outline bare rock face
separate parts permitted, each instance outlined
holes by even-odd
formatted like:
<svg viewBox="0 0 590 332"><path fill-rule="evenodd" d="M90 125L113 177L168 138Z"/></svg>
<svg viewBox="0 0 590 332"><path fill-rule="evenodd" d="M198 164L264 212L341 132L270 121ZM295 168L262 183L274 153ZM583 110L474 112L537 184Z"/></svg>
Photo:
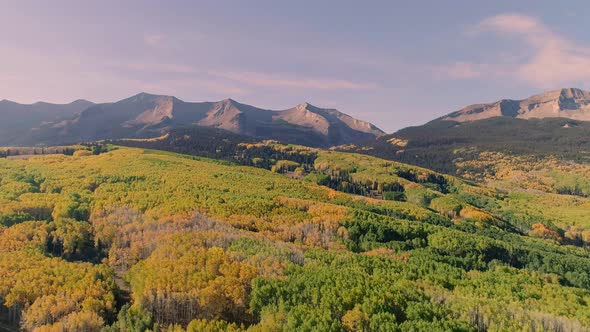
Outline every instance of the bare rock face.
<svg viewBox="0 0 590 332"><path fill-rule="evenodd" d="M142 93L117 102L92 105L72 116L50 121L32 129L30 135L24 135L18 144L61 144L104 139L152 137L180 127L197 126L219 128L235 133L265 139L272 139L285 142L315 146L329 146L352 143L377 138L385 133L370 123L353 118L334 109L324 109L305 103L283 111L266 110L227 99L217 102L186 102L174 97Z"/></svg>
<svg viewBox="0 0 590 332"><path fill-rule="evenodd" d="M273 111L273 123L283 122L291 125L295 127L301 127L306 129L321 137L321 141L316 145L323 146L331 146L371 140L384 134L385 133L371 123L356 119L334 109L325 109L314 106L306 102L293 108L281 111Z"/></svg>
<svg viewBox="0 0 590 332"><path fill-rule="evenodd" d="M289 123L306 127L311 128L315 131L324 135L328 135L330 126L331 125L330 121L313 110L316 108L306 102L293 108L282 111L274 112L273 116L273 120L278 121L282 120Z"/></svg>
<svg viewBox="0 0 590 332"><path fill-rule="evenodd" d="M526 119L537 118L549 118L560 117L585 121L590 121L590 92L585 91L573 88L564 88L559 90L555 90L532 96L522 100L513 100L507 99L491 103L470 105L456 112L451 113L439 119L461 122L467 122L502 116L509 117Z"/></svg>

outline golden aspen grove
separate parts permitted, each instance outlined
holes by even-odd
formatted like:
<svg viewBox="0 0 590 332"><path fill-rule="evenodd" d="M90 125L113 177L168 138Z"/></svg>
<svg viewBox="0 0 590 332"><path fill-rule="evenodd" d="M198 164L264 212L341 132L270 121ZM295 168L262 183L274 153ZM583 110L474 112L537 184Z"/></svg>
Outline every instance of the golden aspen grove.
<svg viewBox="0 0 590 332"><path fill-rule="evenodd" d="M590 252L590 224L582 218L562 219L551 214L538 218L528 212L534 204L545 205L547 211L558 211L571 205L590 204L586 198L543 192L524 194L464 180L406 164L355 154L267 142L239 144L232 158L214 159L136 147L94 146L93 153L78 145L72 155L55 154L16 159L0 159L0 299L3 324L31 331L467 331L544 330L585 331L590 322Z"/></svg>

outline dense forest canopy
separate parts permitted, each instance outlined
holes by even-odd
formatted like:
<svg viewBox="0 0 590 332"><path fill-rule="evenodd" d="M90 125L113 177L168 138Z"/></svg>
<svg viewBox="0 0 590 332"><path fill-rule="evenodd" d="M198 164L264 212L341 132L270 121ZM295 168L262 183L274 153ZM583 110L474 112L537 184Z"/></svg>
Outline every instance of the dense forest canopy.
<svg viewBox="0 0 590 332"><path fill-rule="evenodd" d="M197 149L180 154L142 148L97 145L71 153L0 160L0 293L2 326L39 331L380 331L495 331L518 330L585 331L590 324L590 225L584 212L590 202L587 198L559 193L501 190L413 166L362 155L267 142L225 142L214 150Z"/></svg>

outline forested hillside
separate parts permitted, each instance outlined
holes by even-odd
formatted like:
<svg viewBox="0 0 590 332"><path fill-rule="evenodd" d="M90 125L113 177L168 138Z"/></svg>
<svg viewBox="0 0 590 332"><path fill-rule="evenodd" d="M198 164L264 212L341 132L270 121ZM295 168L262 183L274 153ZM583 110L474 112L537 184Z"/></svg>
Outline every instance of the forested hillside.
<svg viewBox="0 0 590 332"><path fill-rule="evenodd" d="M587 122L555 118L525 120L501 117L461 123L450 121L434 121L423 126L404 129L364 146L338 146L339 151L356 151L385 158L423 166L479 183L506 193L512 198L523 202L515 212L526 219L552 223L563 228L570 237L581 238L580 227L587 219L587 199L590 195L590 189L588 157L590 128Z"/></svg>
<svg viewBox="0 0 590 332"><path fill-rule="evenodd" d="M496 331L515 330L584 331L590 324L590 254L585 247L590 243L590 224L583 218L537 217L527 212L532 202L558 209L563 206L542 192L526 197L473 184L424 169L365 156L270 143L243 144L243 160L223 161L137 148L111 147L109 152L78 151L71 155L34 156L26 160L0 160L0 295L3 325L38 331L147 331L270 331L289 330L360 331ZM249 162L259 167L239 166ZM581 196L579 204L590 203ZM577 230L566 229L576 223Z"/></svg>
<svg viewBox="0 0 590 332"><path fill-rule="evenodd" d="M498 117L478 121L461 123L453 121L435 121L421 126L404 128L395 133L381 137L376 140L357 145L339 146L338 150L358 152L421 166L455 175L458 169L456 160L476 160L481 152L495 152L519 156L531 156L535 158L543 158L554 156L561 160L580 162L588 162L588 153L590 149L590 122L579 121L561 118L533 119L526 120L503 117Z"/></svg>

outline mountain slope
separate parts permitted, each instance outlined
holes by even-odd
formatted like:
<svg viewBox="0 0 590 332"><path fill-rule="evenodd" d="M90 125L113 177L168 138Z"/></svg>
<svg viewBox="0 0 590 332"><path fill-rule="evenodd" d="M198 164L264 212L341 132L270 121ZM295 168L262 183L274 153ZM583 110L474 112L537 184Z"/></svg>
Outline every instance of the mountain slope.
<svg viewBox="0 0 590 332"><path fill-rule="evenodd" d="M50 144L54 143L86 141L124 136L135 137L151 133L166 126L172 116L174 108L182 108L181 101L173 97L165 96L156 96L143 93L114 103L97 104L86 109L69 119L46 124L37 130L34 130L28 140L33 142Z"/></svg>
<svg viewBox="0 0 590 332"><path fill-rule="evenodd" d="M174 97L141 93L129 98L113 103L98 104L88 108L70 119L47 123L40 128L32 131L31 135L23 137L20 144L58 144L105 139L140 138L159 136L174 128L190 126L212 127L255 138L278 140L287 143L294 143L315 146L329 146L369 140L384 134L381 130L369 123L355 119L334 109L322 109L306 103L284 111L265 110L228 99L217 102L186 102Z"/></svg>
<svg viewBox="0 0 590 332"><path fill-rule="evenodd" d="M352 146L340 146L340 150L351 150L433 169L446 173L455 174L456 168L455 161L477 159L480 152L490 151L516 155L529 155L539 159L552 155L564 160L572 160L578 162L588 162L590 149L590 122L558 118L524 120L505 117L496 117L482 120L462 123L451 121L435 121L422 126L404 128L393 134L383 136L375 140Z"/></svg>
<svg viewBox="0 0 590 332"><path fill-rule="evenodd" d="M470 105L456 112L451 113L437 120L441 120L463 122L475 121L500 116L526 119L537 118L560 117L586 121L590 121L590 92L574 88L562 88L564 89L555 90L532 96L528 98L520 100L505 99L491 103Z"/></svg>
<svg viewBox="0 0 590 332"><path fill-rule="evenodd" d="M495 103L472 105L434 120L424 125L405 128L396 132L362 144L338 147L341 151L345 149L421 166L447 173L478 180L487 179L511 178L513 182L520 182L507 174L521 174L523 170L532 165L545 169L550 168L546 161L551 160L551 165L560 164L564 170L567 164L579 164L582 169L590 160L590 122L576 119L590 119L590 93L577 89L561 89L540 94L520 101L504 100ZM581 176L567 185L560 179L566 176L565 172L560 175L540 176L546 183L533 184L527 180L525 187L543 188L555 192L569 192L590 195L590 187L586 185ZM498 159L498 164L490 156Z"/></svg>
<svg viewBox="0 0 590 332"><path fill-rule="evenodd" d="M330 146L337 142L358 142L368 140L385 134L373 124L353 118L334 109L324 109L316 107L308 103L305 103L284 111L274 112L273 118L274 122L281 121L297 126L309 128L316 134L320 134L324 139L322 146Z"/></svg>
<svg viewBox="0 0 590 332"><path fill-rule="evenodd" d="M42 102L38 102L33 104L21 104L7 100L2 100L0 103L0 144L5 145L11 144L17 136L21 135L25 131L51 121L55 121L59 119L70 117L79 112L93 105L93 103L85 100L77 100L68 104L55 104Z"/></svg>

